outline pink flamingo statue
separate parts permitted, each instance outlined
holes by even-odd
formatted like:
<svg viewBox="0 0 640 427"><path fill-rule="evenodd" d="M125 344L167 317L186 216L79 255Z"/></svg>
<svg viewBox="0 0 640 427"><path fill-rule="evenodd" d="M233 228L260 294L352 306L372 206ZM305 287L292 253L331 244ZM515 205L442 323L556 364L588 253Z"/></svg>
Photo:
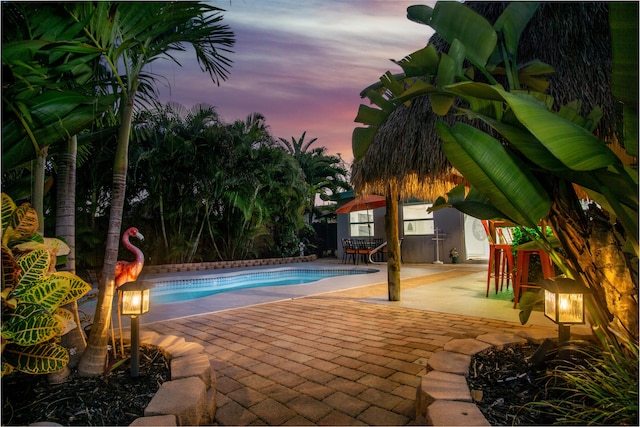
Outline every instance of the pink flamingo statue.
<svg viewBox="0 0 640 427"><path fill-rule="evenodd" d="M135 237L142 241L144 240L144 236L139 231L136 227L131 227L124 232L122 238L122 242L126 248L135 255L135 261L118 261L116 265L115 278L115 289L117 290L125 283L137 280L138 277L142 270L144 263L144 256L141 250L137 247L131 244L129 237ZM120 344L121 354L124 359L124 352L121 316L121 305L122 293L118 290L118 301L117 305L118 323L120 335ZM115 351L115 343L112 341ZM112 337L114 331L112 326Z"/></svg>

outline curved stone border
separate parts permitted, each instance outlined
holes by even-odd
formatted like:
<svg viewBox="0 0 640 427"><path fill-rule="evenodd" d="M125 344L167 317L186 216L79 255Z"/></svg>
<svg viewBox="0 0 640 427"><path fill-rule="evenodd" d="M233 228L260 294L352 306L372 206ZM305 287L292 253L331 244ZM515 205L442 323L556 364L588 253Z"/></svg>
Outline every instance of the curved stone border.
<svg viewBox="0 0 640 427"><path fill-rule="evenodd" d="M317 259L317 255L308 255L300 257L273 258L246 260L224 261L179 264L145 265L143 274L149 274L192 271L197 271L228 268L238 268L243 267L287 264L313 261Z"/></svg>
<svg viewBox="0 0 640 427"><path fill-rule="evenodd" d="M522 344L526 342L541 343L544 339L554 337L553 331L533 330L524 330L513 333L490 333L478 336L474 339L456 339L446 343L442 351L433 354L426 363L426 373L418 387L416 397L416 421L421 425L446 426L452 425L461 426L490 426L488 422L473 400L466 379L468 375L472 356L491 347L502 348L508 345Z"/></svg>
<svg viewBox="0 0 640 427"><path fill-rule="evenodd" d="M133 421L129 426L175 426L198 425L211 425L214 421L216 409L216 375L202 345L198 343L188 342L183 338L171 335L163 336L151 331L141 332L140 339L142 344L157 346L166 358L170 360L170 380L163 383L144 411L144 416Z"/></svg>

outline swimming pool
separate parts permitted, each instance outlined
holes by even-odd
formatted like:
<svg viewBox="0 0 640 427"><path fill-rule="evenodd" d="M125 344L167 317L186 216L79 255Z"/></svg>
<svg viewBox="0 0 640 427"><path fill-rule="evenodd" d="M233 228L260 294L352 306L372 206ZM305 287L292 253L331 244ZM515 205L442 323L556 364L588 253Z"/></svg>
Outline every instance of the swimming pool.
<svg viewBox="0 0 640 427"><path fill-rule="evenodd" d="M151 290L151 300L153 304L160 304L180 302L201 298L227 291L250 288L312 283L325 278L341 276L366 274L378 272L380 270L368 268L342 268L330 269L326 268L320 269L298 268L278 268L274 269L246 272L242 271L204 277L157 282Z"/></svg>

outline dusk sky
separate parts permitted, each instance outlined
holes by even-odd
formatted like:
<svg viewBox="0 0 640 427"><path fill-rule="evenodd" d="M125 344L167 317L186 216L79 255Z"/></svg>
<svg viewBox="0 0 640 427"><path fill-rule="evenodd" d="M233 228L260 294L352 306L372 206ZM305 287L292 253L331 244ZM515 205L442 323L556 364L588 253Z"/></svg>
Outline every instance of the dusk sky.
<svg viewBox="0 0 640 427"><path fill-rule="evenodd" d="M157 61L150 71L164 76L171 87L170 91L160 83L161 100L177 102L188 108L200 103L214 105L224 122L230 123L237 119L243 120L254 111L263 114L274 138L299 139L306 130L305 141L318 138L313 147L325 146L331 154L340 153L347 164L352 161L351 138L358 107L363 101L358 94L361 90L378 79L386 71L401 72L389 59L397 60L425 46L432 32L429 27L409 21L406 17L406 7L415 4L428 4L432 6L435 2L396 0L224 0L211 3L225 10L223 22L235 33L236 43L230 56L233 62L229 78L218 87L199 69L194 55L180 55L181 68L169 61Z"/></svg>

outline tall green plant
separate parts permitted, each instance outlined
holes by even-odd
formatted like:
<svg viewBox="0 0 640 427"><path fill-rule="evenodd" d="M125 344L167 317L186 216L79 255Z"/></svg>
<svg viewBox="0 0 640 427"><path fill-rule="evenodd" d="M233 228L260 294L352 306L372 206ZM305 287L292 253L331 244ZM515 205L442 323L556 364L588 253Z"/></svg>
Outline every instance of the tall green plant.
<svg viewBox="0 0 640 427"><path fill-rule="evenodd" d="M638 338L637 268L638 244L638 172L624 165L605 143L592 134L599 116L597 109L586 117L580 117L577 102L553 110L554 99L542 92L548 87L543 75L553 71L551 67L536 61L520 66L516 56L520 36L537 7L537 3L511 3L494 25L463 4L455 2L438 2L435 7L415 6L408 7L408 18L430 26L451 45L448 52L438 53L431 44L397 62L404 72L394 75L388 72L362 93L377 107L361 105L356 121L368 126L354 129L353 150L356 160L364 156L379 127L398 106L419 96L429 96L434 114L445 115L454 107L454 100L460 100L457 112L492 127L495 135L490 135L470 125L461 123L450 126L439 120L437 130L446 157L471 185L469 191L459 187L437 201L434 209L449 206L481 219L504 219L532 229L543 219L549 221L567 257L559 254L544 234L538 235L538 242L567 276L585 282L592 290L595 298L590 306L594 322L604 328L614 325L634 340ZM600 216L588 215L581 209L574 187L575 183L584 189L603 207ZM629 7L628 16L637 16L637 5L612 4L610 8ZM508 76L506 86L499 84L499 73ZM601 262L603 252L607 254L608 263ZM636 51L624 58L637 57Z"/></svg>
<svg viewBox="0 0 640 427"><path fill-rule="evenodd" d="M109 69L114 83L113 88L118 97L119 126L114 161L110 213L102 278L94 323L87 347L79 365L79 374L87 376L100 374L106 357L108 330L114 293L114 281L124 206L132 121L135 103L142 99L153 100L152 77L144 71L149 64L161 58L168 58L181 65L172 53L184 50L184 44L192 45L202 71L208 73L215 84L227 78L230 62L226 55L236 40L227 26L221 24L222 18L219 8L198 2L99 2L94 3L74 3L68 7L72 17L83 29L87 39L86 45L100 53L101 58Z"/></svg>
<svg viewBox="0 0 640 427"><path fill-rule="evenodd" d="M60 307L76 301L91 289L89 285L77 276L68 272L55 272L56 257L66 245L57 239L44 239L37 231L38 226L37 213L28 203L17 207L9 196L2 192L2 376L16 370L31 374L45 374L55 372L65 367L69 359L69 352L57 343L62 335L79 326L73 322L74 314Z"/></svg>
<svg viewBox="0 0 640 427"><path fill-rule="evenodd" d="M316 198L318 195L322 198L328 200L328 193L334 194L340 190L351 190L351 186L347 181L347 171L342 165L341 159L337 156L327 155L325 147L310 148L317 140L317 138L313 138L305 142L306 131L303 133L299 139L292 137L290 142L284 138L278 138L278 142L279 146L296 160L303 174L303 177L308 186L307 193L307 205L306 209L308 216L308 225L313 222Z"/></svg>

